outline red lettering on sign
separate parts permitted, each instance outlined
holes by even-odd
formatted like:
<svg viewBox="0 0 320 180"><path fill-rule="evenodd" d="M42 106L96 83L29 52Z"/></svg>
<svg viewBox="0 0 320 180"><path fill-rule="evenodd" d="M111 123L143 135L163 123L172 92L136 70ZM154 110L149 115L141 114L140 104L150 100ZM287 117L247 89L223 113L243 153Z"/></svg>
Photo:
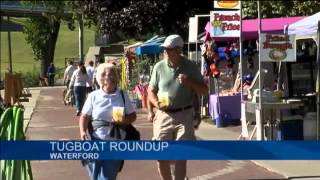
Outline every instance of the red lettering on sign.
<svg viewBox="0 0 320 180"><path fill-rule="evenodd" d="M236 13L237 14L231 15L223 15L218 13L214 13L214 21L240 21L240 15Z"/></svg>

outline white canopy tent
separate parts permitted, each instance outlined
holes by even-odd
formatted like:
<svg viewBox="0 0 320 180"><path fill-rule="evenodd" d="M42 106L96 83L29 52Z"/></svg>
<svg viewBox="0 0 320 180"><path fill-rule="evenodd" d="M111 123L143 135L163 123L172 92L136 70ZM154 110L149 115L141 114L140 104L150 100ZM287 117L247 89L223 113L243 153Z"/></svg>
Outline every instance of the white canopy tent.
<svg viewBox="0 0 320 180"><path fill-rule="evenodd" d="M320 12L317 13L311 16L305 18L290 25L289 24L288 30L288 34L294 34L296 35L296 39L302 39L311 38L316 42L317 46L317 78L316 83L317 103L317 135L318 141L320 138L320 119L319 121L320 115Z"/></svg>
<svg viewBox="0 0 320 180"><path fill-rule="evenodd" d="M292 24L288 26L288 34L294 34L296 35L296 39L302 39L313 38L316 42L317 40L317 34L318 26L318 22L320 19L320 12L317 13L311 16L307 17ZM317 45L319 45L318 43L317 41Z"/></svg>

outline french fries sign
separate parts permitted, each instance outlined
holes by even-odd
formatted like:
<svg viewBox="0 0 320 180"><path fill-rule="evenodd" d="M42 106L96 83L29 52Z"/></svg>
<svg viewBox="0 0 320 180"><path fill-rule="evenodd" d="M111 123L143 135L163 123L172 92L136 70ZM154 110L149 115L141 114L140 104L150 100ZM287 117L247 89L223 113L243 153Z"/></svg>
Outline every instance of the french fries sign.
<svg viewBox="0 0 320 180"><path fill-rule="evenodd" d="M240 10L235 10L237 11L211 11L210 14L210 25L211 23L210 30L210 35L213 37L239 37L240 35Z"/></svg>

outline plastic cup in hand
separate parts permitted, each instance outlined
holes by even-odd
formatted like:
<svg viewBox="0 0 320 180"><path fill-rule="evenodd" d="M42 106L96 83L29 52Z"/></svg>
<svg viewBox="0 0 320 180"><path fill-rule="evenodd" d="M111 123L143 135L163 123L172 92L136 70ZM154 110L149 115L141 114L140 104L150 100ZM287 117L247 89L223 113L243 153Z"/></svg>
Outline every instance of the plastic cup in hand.
<svg viewBox="0 0 320 180"><path fill-rule="evenodd" d="M115 122L121 122L123 118L124 114L124 107L113 107L112 114L113 118Z"/></svg>
<svg viewBox="0 0 320 180"><path fill-rule="evenodd" d="M161 106L169 106L170 101L169 98L168 92L162 92L164 93L159 93L158 97L159 103L160 101Z"/></svg>

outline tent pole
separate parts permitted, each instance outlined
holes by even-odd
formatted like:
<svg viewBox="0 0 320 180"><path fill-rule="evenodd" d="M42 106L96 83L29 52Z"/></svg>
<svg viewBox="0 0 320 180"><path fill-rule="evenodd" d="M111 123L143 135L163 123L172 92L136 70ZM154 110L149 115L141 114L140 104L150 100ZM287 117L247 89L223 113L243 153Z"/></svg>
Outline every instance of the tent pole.
<svg viewBox="0 0 320 180"><path fill-rule="evenodd" d="M198 64L198 39L196 39L196 64Z"/></svg>
<svg viewBox="0 0 320 180"><path fill-rule="evenodd" d="M320 21L318 21L317 39L317 75L316 86L317 102L317 140L320 140L320 108Z"/></svg>
<svg viewBox="0 0 320 180"><path fill-rule="evenodd" d="M1 57L0 60L0 83L1 81L1 71L2 67L1 66ZM0 24L2 24L2 17L0 17ZM1 38L1 32L0 34L0 40ZM0 96L1 98L1 93Z"/></svg>
<svg viewBox="0 0 320 180"><path fill-rule="evenodd" d="M190 42L188 42L188 59L190 60L191 59L190 56Z"/></svg>
<svg viewBox="0 0 320 180"><path fill-rule="evenodd" d="M263 83L262 85L261 70L262 66L261 61L261 53L260 49L261 49L260 45L261 41L261 9L260 2L259 0L257 1L258 5L258 20L259 26L258 26L259 44L259 105L257 109L256 107L256 118L258 114L258 118L260 119L256 119L257 133L257 140L264 140L264 126L262 114L262 99L261 97L262 93L262 89Z"/></svg>
<svg viewBox="0 0 320 180"><path fill-rule="evenodd" d="M239 71L241 72L236 72L240 74L240 84L241 90L240 88L241 98L241 103L243 103L243 79L242 81L243 73L243 65L242 67L243 62L243 58L242 51L243 53L242 48L243 50L242 43L242 4L240 0L240 31L239 44L240 58L238 66L241 66L240 68L238 67L238 71ZM245 112L245 109L244 110Z"/></svg>

